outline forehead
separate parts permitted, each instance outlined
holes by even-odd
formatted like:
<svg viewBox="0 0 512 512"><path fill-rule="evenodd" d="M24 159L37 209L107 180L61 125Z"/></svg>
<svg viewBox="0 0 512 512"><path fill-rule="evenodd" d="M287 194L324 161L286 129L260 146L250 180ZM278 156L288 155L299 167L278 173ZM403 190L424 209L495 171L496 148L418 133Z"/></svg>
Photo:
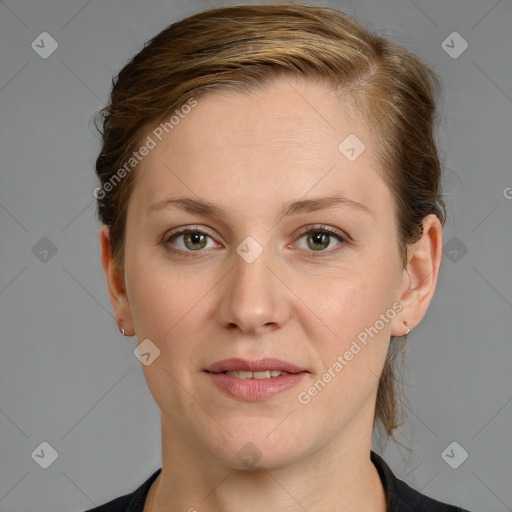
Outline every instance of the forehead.
<svg viewBox="0 0 512 512"><path fill-rule="evenodd" d="M314 188L319 192L340 192L359 202L371 201L372 190L377 194L384 184L377 172L377 163L374 157L374 142L362 118L343 110L333 92L317 84L287 79L249 95L223 91L204 94L198 97L196 106L159 140L150 132L156 144L139 165L135 195L149 203L157 201L166 192L190 193L200 196L216 194L222 201L223 191L230 187L238 188L241 194L261 197L285 193L295 200Z"/></svg>

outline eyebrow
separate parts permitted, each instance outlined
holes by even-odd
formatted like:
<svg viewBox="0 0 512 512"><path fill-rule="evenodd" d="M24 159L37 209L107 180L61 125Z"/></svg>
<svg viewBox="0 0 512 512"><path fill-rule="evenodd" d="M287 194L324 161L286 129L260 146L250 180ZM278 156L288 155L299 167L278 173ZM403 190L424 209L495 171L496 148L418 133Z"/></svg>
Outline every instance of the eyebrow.
<svg viewBox="0 0 512 512"><path fill-rule="evenodd" d="M341 196L330 196L311 199L301 200L285 203L284 207L280 210L280 218L283 217L316 211L339 206L343 206L353 210L361 212L374 217L374 213L370 208L363 204ZM175 207L190 213L207 215L221 218L225 213L223 209L210 202L198 199L187 197L167 197L149 206L146 212L147 214L162 209Z"/></svg>

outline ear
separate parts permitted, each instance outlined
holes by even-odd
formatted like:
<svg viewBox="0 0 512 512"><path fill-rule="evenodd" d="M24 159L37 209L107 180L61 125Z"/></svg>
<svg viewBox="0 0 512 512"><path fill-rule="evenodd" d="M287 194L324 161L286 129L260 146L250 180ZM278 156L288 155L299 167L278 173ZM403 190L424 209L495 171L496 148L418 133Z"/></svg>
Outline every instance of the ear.
<svg viewBox="0 0 512 512"><path fill-rule="evenodd" d="M427 310L435 291L442 258L442 225L438 217L434 214L430 214L423 219L423 234L419 240L408 247L407 265L403 272L403 276L400 291L400 301L404 308L394 320L391 335L396 336L403 336L408 329L412 329L417 326L424 316ZM403 320L408 322L408 326L404 325Z"/></svg>
<svg viewBox="0 0 512 512"><path fill-rule="evenodd" d="M110 298L114 311L118 327L125 330L125 335L134 335L133 321L125 287L124 276L114 260L110 242L110 230L108 226L104 225L100 230L99 236L101 251L101 261L105 276Z"/></svg>

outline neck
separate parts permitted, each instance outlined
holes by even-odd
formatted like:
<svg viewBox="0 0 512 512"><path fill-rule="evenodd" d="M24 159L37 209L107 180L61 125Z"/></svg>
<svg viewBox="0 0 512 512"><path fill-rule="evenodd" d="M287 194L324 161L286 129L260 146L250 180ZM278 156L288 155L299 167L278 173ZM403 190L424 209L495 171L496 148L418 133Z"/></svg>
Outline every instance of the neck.
<svg viewBox="0 0 512 512"><path fill-rule="evenodd" d="M185 510L191 512L233 512L241 510L266 510L324 512L335 510L342 512L357 510L361 512L386 512L386 496L377 470L370 459L371 433L363 437L368 442L361 441L361 429L355 428L342 438L352 440L349 444L334 440L298 462L276 468L234 469L213 459L205 460L204 453L198 454L193 441L179 438L180 434L162 415L162 438L163 456L162 471L151 487L143 512L159 512L171 510Z"/></svg>

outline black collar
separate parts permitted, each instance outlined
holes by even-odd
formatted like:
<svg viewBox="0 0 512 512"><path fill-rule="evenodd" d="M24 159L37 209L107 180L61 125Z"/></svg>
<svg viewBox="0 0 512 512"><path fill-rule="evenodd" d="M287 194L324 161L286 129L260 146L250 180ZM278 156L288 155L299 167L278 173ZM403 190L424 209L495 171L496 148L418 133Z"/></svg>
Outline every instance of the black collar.
<svg viewBox="0 0 512 512"><path fill-rule="evenodd" d="M370 459L377 469L383 485L386 494L387 504L387 512L468 512L467 510L455 506L440 502L424 495L414 489L402 480L396 477L382 457L372 450L370 455ZM126 512L143 512L144 504L151 485L156 479L161 471L160 467L138 488L133 493L117 499L123 501L123 508L99 508L98 512L118 510L126 510ZM118 504L121 505L119 500Z"/></svg>
<svg viewBox="0 0 512 512"><path fill-rule="evenodd" d="M378 470L386 495L387 501L387 512L468 512L467 510L441 502L426 496L415 490L402 480L396 477L382 457L372 450L370 456L372 462Z"/></svg>

